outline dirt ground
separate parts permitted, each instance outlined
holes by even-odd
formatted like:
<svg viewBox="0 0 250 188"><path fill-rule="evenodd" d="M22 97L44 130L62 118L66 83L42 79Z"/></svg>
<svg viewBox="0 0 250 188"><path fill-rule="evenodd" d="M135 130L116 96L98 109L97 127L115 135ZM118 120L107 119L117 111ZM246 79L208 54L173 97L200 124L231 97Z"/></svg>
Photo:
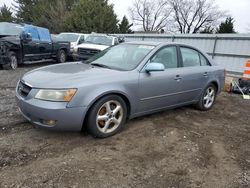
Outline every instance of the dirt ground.
<svg viewBox="0 0 250 188"><path fill-rule="evenodd" d="M250 101L244 101L240 96L223 93L217 98L217 103L210 112L200 112L191 107L187 107L163 112L135 119L128 122L124 130L116 136L106 139L95 139L86 133L52 132L36 128L25 120L20 114L15 103L15 87L17 80L26 72L42 65L23 66L16 71L8 71L0 70L0 187L89 187L136 187L197 188L201 187L216 188L227 188L250 187Z"/></svg>

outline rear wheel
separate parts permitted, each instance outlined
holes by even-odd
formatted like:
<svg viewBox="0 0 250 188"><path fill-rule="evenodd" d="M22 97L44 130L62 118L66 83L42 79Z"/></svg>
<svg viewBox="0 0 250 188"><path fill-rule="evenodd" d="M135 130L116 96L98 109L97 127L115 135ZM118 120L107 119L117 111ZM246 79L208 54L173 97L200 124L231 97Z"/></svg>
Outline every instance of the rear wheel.
<svg viewBox="0 0 250 188"><path fill-rule="evenodd" d="M60 50L58 53L57 58L57 62L60 63L65 63L67 59L67 56L65 51L64 50Z"/></svg>
<svg viewBox="0 0 250 188"><path fill-rule="evenodd" d="M115 95L111 95L109 96L103 97L103 98L96 102L90 110L90 112L87 121L87 129L92 136L100 138L105 138L111 136L112 136L119 132L125 123L127 115L127 108L125 103L121 97Z"/></svg>
<svg viewBox="0 0 250 188"><path fill-rule="evenodd" d="M210 84L203 92L199 101L196 106L199 110L206 111L210 110L214 104L216 98L217 90L215 86L213 85L215 84Z"/></svg>
<svg viewBox="0 0 250 188"><path fill-rule="evenodd" d="M8 56L9 58L9 62L6 64L2 65L3 69L8 70L13 70L17 69L18 65L18 60L15 52L9 52Z"/></svg>

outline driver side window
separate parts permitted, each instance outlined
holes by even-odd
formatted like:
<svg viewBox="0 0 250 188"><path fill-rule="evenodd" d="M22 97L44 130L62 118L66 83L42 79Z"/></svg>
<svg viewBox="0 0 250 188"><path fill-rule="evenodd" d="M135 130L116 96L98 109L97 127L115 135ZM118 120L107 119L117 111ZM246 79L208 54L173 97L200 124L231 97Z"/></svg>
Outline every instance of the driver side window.
<svg viewBox="0 0 250 188"><path fill-rule="evenodd" d="M175 46L171 46L169 47L165 47L161 49L157 52L156 53L153 57L150 62L153 63L160 63L164 65L165 69L173 68L177 68L178 66L177 54L177 50Z"/></svg>
<svg viewBox="0 0 250 188"><path fill-rule="evenodd" d="M38 32L36 28L32 27L26 27L24 31L26 34L30 34L32 37L32 41L39 41L40 40Z"/></svg>

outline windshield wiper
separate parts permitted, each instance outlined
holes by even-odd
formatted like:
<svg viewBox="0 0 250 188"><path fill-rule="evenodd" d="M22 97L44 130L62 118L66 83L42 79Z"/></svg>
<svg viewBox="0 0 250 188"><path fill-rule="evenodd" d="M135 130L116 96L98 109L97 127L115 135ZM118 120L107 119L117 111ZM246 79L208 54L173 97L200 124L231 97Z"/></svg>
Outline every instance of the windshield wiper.
<svg viewBox="0 0 250 188"><path fill-rule="evenodd" d="M103 64L96 63L92 63L91 65L100 67L105 68L112 69L108 66Z"/></svg>

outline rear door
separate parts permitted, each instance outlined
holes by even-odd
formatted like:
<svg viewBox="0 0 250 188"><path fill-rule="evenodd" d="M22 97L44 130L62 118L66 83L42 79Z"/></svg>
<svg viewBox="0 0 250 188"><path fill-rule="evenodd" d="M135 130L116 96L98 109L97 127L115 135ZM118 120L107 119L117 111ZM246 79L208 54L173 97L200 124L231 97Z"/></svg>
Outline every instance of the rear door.
<svg viewBox="0 0 250 188"><path fill-rule="evenodd" d="M208 81L209 77L209 64L205 57L198 51L192 48L184 46L180 46L181 61L182 67L179 69L181 69L180 80L179 84L182 89L182 94L180 98L182 103L191 102L197 100L202 92Z"/></svg>
<svg viewBox="0 0 250 188"><path fill-rule="evenodd" d="M51 58L52 54L52 42L50 34L48 29L42 28L37 27L38 33L39 33L40 41L38 49L40 56L43 60L43 58L47 59L45 58Z"/></svg>

